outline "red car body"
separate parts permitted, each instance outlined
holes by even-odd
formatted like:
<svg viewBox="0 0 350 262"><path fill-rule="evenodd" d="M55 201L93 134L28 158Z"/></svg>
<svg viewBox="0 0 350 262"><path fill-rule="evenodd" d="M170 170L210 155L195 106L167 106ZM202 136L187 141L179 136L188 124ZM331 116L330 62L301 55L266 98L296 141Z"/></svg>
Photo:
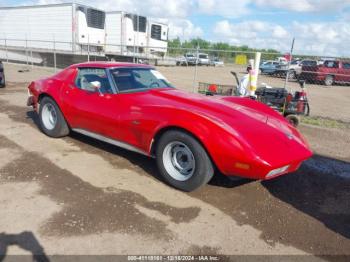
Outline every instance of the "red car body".
<svg viewBox="0 0 350 262"><path fill-rule="evenodd" d="M157 88L135 92L104 94L88 92L75 87L78 68L102 68L106 69L128 67L152 67L143 65L112 63L104 63L87 63L74 65L49 78L32 82L29 87L30 96L27 104L37 109L42 97L48 96L54 99L62 112L70 128L84 134L84 130L107 138L127 148L149 156L154 156L154 144L163 132L170 129L183 130L193 135L204 147L214 164L222 173L228 176L238 176L256 179L268 179L297 170L303 161L311 157L312 153L307 143L300 133L279 114L263 104L246 98L230 97L209 97L202 95L189 93L173 88Z"/></svg>

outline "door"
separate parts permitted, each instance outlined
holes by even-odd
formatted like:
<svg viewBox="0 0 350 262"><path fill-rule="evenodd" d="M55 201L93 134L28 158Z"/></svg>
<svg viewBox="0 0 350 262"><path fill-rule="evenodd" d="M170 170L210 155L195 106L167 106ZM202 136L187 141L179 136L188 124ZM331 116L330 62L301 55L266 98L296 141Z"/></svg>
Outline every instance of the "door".
<svg viewBox="0 0 350 262"><path fill-rule="evenodd" d="M341 81L344 82L350 82L350 62L343 62L342 65L342 69L340 71L341 77Z"/></svg>
<svg viewBox="0 0 350 262"><path fill-rule="evenodd" d="M62 99L65 104L67 109L66 116L70 124L72 129L78 129L98 134L112 138L118 139L118 134L117 130L119 125L118 120L117 100L118 98L113 89L107 73L105 69L97 68L79 68L77 74L65 88Z"/></svg>

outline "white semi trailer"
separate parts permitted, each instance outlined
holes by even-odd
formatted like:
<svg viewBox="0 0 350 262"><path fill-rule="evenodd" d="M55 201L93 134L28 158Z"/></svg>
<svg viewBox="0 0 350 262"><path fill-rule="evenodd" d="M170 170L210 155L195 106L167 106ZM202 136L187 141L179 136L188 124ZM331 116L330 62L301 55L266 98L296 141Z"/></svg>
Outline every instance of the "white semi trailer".
<svg viewBox="0 0 350 262"><path fill-rule="evenodd" d="M81 53L87 51L88 45L91 52L98 51L102 51L105 44L105 12L91 7L73 3L65 4L40 5L32 6L8 7L0 7L0 45L5 45L10 49L16 47L20 50L29 49L32 51L41 50L46 50L50 53L54 49L63 53Z"/></svg>
<svg viewBox="0 0 350 262"><path fill-rule="evenodd" d="M115 12L106 12L106 44L105 51L107 56L111 58L115 57L136 55L140 57L144 56L155 55L163 56L167 52L168 40L168 26L164 24L153 22L148 18L146 17L123 12L115 11Z"/></svg>

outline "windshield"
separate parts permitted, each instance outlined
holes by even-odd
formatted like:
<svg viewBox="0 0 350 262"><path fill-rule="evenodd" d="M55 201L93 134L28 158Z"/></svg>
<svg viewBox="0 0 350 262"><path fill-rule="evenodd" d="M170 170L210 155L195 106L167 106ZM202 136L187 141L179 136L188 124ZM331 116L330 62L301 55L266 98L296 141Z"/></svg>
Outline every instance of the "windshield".
<svg viewBox="0 0 350 262"><path fill-rule="evenodd" d="M207 59L208 57L209 56L202 54L204 55L199 55L199 58L203 59Z"/></svg>
<svg viewBox="0 0 350 262"><path fill-rule="evenodd" d="M117 87L120 92L142 90L146 89L159 88L166 88L173 87L167 79L159 72L153 69L147 68L119 68L111 70L111 74Z"/></svg>
<svg viewBox="0 0 350 262"><path fill-rule="evenodd" d="M313 66L317 66L317 61L309 60L304 60L302 63L303 66L308 66L312 67Z"/></svg>

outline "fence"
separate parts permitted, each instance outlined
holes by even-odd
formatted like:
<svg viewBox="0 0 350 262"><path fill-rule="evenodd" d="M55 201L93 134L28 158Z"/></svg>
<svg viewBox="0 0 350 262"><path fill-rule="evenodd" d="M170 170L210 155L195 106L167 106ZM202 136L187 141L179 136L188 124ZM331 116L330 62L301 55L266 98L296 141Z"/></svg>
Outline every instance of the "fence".
<svg viewBox="0 0 350 262"><path fill-rule="evenodd" d="M225 86L236 86L238 81L231 75L231 71L237 73L239 78L245 74L249 60L254 59L256 53L249 51L235 51L192 48L173 48L142 46L105 45L101 46L91 45L74 45L68 42L56 41L47 41L28 39L0 39L0 60L10 62L21 63L30 69L36 67L46 67L56 71L72 64L87 61L117 61L153 64L169 75L176 72L177 76L173 81L175 85L196 92L198 87L213 84ZM320 86L343 85L350 83L350 60L334 57L325 59L315 56L293 56L299 59L290 63L281 61L283 56L281 53L262 52L262 62L259 69L260 73L258 85L266 85L276 87L286 87L292 89L298 88L298 80L305 80L308 84Z"/></svg>

